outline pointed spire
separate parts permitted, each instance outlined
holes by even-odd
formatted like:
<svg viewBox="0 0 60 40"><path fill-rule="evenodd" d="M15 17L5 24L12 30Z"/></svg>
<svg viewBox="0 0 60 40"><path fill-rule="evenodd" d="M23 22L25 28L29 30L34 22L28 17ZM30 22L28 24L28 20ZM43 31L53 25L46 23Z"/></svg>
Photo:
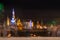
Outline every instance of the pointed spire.
<svg viewBox="0 0 60 40"><path fill-rule="evenodd" d="M12 12L12 18L11 22L14 23L15 23L15 12L13 7Z"/></svg>
<svg viewBox="0 0 60 40"><path fill-rule="evenodd" d="M12 17L15 18L15 12L13 7L12 13Z"/></svg>

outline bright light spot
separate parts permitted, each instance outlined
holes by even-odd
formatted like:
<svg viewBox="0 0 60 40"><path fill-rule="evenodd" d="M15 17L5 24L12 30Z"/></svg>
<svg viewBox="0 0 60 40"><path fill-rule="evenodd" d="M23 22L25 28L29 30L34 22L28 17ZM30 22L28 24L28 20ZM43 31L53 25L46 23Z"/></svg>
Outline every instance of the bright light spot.
<svg viewBox="0 0 60 40"><path fill-rule="evenodd" d="M45 27L44 25L44 29L47 29L46 25Z"/></svg>
<svg viewBox="0 0 60 40"><path fill-rule="evenodd" d="M36 37L35 33L33 36Z"/></svg>
<svg viewBox="0 0 60 40"><path fill-rule="evenodd" d="M13 17L11 21L13 23L15 23L15 21Z"/></svg>
<svg viewBox="0 0 60 40"><path fill-rule="evenodd" d="M30 27L32 27L32 21L30 19Z"/></svg>
<svg viewBox="0 0 60 40"><path fill-rule="evenodd" d="M43 29L42 25L41 27L40 25L40 29Z"/></svg>

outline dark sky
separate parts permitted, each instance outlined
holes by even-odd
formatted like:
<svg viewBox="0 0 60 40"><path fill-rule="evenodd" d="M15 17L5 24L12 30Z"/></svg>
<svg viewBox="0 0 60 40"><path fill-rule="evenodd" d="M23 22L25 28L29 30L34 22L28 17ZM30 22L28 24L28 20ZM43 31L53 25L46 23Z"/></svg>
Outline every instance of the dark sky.
<svg viewBox="0 0 60 40"><path fill-rule="evenodd" d="M21 1L17 0L13 1L15 0L7 0L9 1L6 0L1 2L4 3L5 7L5 15L7 15L11 16L11 12L13 7L15 10L16 16L20 17L21 18L26 18L30 19L28 18L36 19L45 18L49 18L60 17L60 2L58 1L53 2L51 1L45 1L41 0L43 1L33 0L34 1L30 0L19 0Z"/></svg>

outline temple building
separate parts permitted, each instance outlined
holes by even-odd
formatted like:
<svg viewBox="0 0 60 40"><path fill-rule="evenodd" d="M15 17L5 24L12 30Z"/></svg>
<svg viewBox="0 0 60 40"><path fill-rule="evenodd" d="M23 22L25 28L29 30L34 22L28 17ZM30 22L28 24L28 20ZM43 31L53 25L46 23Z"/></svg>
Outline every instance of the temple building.
<svg viewBox="0 0 60 40"><path fill-rule="evenodd" d="M14 26L14 25L18 26L18 29L21 30L22 30L22 24L20 20L20 19L15 18L15 12L13 7L12 12L12 16L11 20L8 16L7 19L7 26L12 26L10 25Z"/></svg>
<svg viewBox="0 0 60 40"><path fill-rule="evenodd" d="M24 28L25 29L33 29L34 25L34 22L31 20L23 22Z"/></svg>
<svg viewBox="0 0 60 40"><path fill-rule="evenodd" d="M22 20L18 19L16 25L17 23L18 30L23 30L23 26L21 21Z"/></svg>
<svg viewBox="0 0 60 40"><path fill-rule="evenodd" d="M10 25L15 26L13 25L17 26L18 30L28 29L32 29L34 26L34 24L32 20L27 21L25 22L21 22L21 20L17 17L16 19L15 14L15 12L13 8L12 10L12 16L11 20L8 16L7 19L7 26L12 26ZM18 18L18 19L17 20L17 18Z"/></svg>

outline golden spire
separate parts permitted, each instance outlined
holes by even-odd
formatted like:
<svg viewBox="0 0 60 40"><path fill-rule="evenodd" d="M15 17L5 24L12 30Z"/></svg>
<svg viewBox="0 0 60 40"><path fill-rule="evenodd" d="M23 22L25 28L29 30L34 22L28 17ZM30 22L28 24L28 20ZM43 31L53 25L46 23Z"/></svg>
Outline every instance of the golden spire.
<svg viewBox="0 0 60 40"><path fill-rule="evenodd" d="M18 19L17 22L18 30L22 30L23 28L23 26L20 19Z"/></svg>
<svg viewBox="0 0 60 40"><path fill-rule="evenodd" d="M17 25L21 25L22 26L21 20L19 18L17 21Z"/></svg>

